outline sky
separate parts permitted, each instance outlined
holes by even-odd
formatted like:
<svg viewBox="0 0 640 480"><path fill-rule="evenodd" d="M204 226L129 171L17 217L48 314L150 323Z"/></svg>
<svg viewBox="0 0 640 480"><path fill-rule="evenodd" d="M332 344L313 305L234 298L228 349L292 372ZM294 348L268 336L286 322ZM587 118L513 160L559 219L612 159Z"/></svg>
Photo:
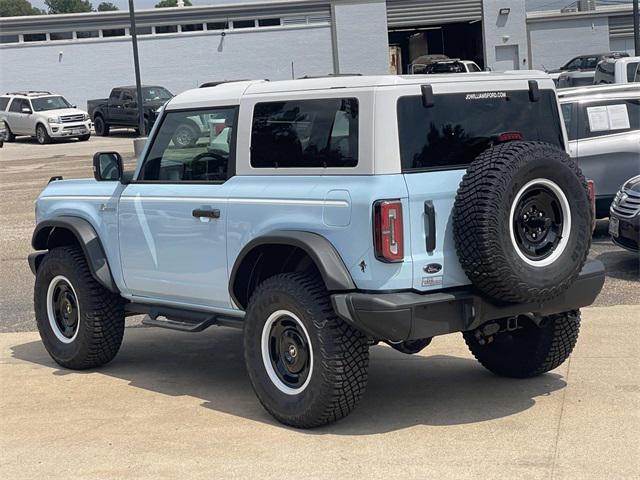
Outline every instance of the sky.
<svg viewBox="0 0 640 480"><path fill-rule="evenodd" d="M526 0L527 10L556 9L556 10L573 2L573 0ZM192 0L193 5L205 5L231 3L241 3L244 1L256 1L254 0ZM134 0L136 9L145 9L152 8L161 0ZM124 10L128 10L128 0L107 0ZM44 0L30 0L33 6L45 9ZM102 0L90 0L95 8ZM608 3L618 2L622 3L626 0L608 0ZM514 1L522 1L520 0L511 0ZM633 0L628 0L629 3Z"/></svg>

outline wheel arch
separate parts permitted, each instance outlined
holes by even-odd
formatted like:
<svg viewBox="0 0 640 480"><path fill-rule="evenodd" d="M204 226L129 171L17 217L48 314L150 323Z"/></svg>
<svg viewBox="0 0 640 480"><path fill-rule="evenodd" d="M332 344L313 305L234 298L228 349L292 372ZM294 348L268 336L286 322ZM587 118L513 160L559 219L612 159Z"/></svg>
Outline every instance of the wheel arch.
<svg viewBox="0 0 640 480"><path fill-rule="evenodd" d="M326 238L314 233L301 231L277 230L254 239L245 245L238 255L231 271L229 285L229 292L233 301L238 307L245 309L253 291L261 281L276 274L314 268L319 273L328 291L350 291L356 288L352 278L342 259L332 244Z"/></svg>
<svg viewBox="0 0 640 480"><path fill-rule="evenodd" d="M111 272L103 246L93 226L84 218L69 216L61 216L54 219L46 220L37 225L32 236L32 247L37 251L29 256L29 263L34 274L35 274L46 252L41 251L64 245L76 244L81 247L92 275L98 282L113 293L119 293Z"/></svg>

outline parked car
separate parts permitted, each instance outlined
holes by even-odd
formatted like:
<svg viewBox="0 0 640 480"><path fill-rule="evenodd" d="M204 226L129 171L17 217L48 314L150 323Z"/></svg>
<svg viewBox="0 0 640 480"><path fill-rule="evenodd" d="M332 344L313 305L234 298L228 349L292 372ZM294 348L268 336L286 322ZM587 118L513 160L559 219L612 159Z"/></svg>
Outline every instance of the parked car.
<svg viewBox="0 0 640 480"><path fill-rule="evenodd" d="M594 84L618 84L635 83L640 82L640 56L635 57L613 58L605 59L599 62L596 68L594 80Z"/></svg>
<svg viewBox="0 0 640 480"><path fill-rule="evenodd" d="M585 176L595 181L596 199L596 218L603 218L608 216L611 203L619 187L624 181L640 172L640 84L626 84L628 85L591 86L574 89L560 90L558 94L569 140L569 151L572 157L576 159Z"/></svg>
<svg viewBox="0 0 640 480"><path fill-rule="evenodd" d="M640 244L640 175L629 180L621 187L612 204L609 219L609 232L614 243L624 248L634 252L638 252Z"/></svg>
<svg viewBox="0 0 640 480"><path fill-rule="evenodd" d="M553 75L571 71L594 71L598 63L599 62L607 58L619 58L629 56L628 52L611 51L613 52L607 52L595 54L581 55L573 58L559 68L546 70L546 72Z"/></svg>
<svg viewBox="0 0 640 480"><path fill-rule="evenodd" d="M93 121L96 134L102 136L108 136L111 128L116 127L139 128L139 111L137 103L137 91L135 86L114 87L108 98L88 100L87 109ZM173 97L172 93L164 87L158 86L143 86L142 89L145 132L148 134L157 117L157 110Z"/></svg>
<svg viewBox="0 0 640 480"><path fill-rule="evenodd" d="M442 54L427 54L415 58L408 68L408 73L413 74L423 74L426 68L430 65L435 62L448 60L450 58L446 55Z"/></svg>
<svg viewBox="0 0 640 480"><path fill-rule="evenodd" d="M425 67L424 71L422 73L428 74L449 73L461 73L478 72L482 71L478 65L474 61L455 59L448 60L442 60L434 62Z"/></svg>
<svg viewBox="0 0 640 480"><path fill-rule="evenodd" d="M34 136L40 145L50 143L53 139L64 138L77 138L83 142L90 138L91 123L88 113L73 106L62 96L43 91L21 91L6 94L0 97L0 119L6 131L5 138L6 142L13 142L17 136Z"/></svg>
<svg viewBox="0 0 640 480"><path fill-rule="evenodd" d="M245 361L250 381L261 403L279 422L306 429L345 417L363 396L367 381L369 346L383 340L402 353L418 353L436 336L460 331L474 356L494 374L519 378L536 376L556 368L568 358L578 338L581 307L591 304L604 284L604 267L599 261L588 261L592 223L590 195L580 169L565 151L566 140L552 79L540 72L519 71L501 74L420 76L352 76L271 82L263 81L236 82L184 92L167 103L134 173L124 172L120 154L100 151L94 157L94 180L51 181L36 201L36 224L29 263L35 275L35 315L44 346L55 361L66 368L87 369L109 362L117 353L123 337L125 315L146 313L145 324L195 332L213 324L243 328ZM215 115L216 127L204 131L196 143L186 148L173 143L178 127L203 115Z"/></svg>

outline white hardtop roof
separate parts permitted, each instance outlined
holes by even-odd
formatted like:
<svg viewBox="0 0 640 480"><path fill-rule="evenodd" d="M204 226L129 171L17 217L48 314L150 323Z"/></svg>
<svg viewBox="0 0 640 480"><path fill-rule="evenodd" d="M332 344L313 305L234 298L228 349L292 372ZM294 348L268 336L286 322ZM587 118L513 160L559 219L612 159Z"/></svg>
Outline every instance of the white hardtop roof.
<svg viewBox="0 0 640 480"><path fill-rule="evenodd" d="M238 105L243 96L275 93L323 90L341 88L373 88L378 87L454 83L463 82L480 84L474 88L470 86L470 90L484 89L486 82L522 80L550 80L549 75L541 71L533 70L498 72L480 72L453 74L399 75L361 76L356 75L333 76L276 81L258 80L229 82L210 87L199 88L186 91L176 96L167 103L166 110L172 110L186 108L196 108L199 103L202 108L208 103L215 105Z"/></svg>
<svg viewBox="0 0 640 480"><path fill-rule="evenodd" d="M589 85L580 87L561 89L557 91L559 100L562 102L570 99L596 97L618 96L630 93L636 94L640 94L640 83L632 83L628 84L618 84L596 85Z"/></svg>

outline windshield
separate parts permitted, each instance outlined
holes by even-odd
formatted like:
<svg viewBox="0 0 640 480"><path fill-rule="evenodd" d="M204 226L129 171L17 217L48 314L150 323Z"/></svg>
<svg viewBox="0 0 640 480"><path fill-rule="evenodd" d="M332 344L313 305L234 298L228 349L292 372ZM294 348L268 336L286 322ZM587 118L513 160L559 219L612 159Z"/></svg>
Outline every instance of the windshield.
<svg viewBox="0 0 640 480"><path fill-rule="evenodd" d="M31 101L34 111L43 111L54 110L58 109L71 108L72 106L68 101L61 96L52 96L50 97L33 98Z"/></svg>
<svg viewBox="0 0 640 480"><path fill-rule="evenodd" d="M528 90L518 91L506 91L446 94L436 95L434 105L428 109L423 106L421 95L402 97L398 100L398 123L401 159L403 171L421 170L433 168L463 168L475 159L480 153L493 144L501 133L516 132L526 141L541 141L549 143L564 150L564 139L554 90L540 90L540 99L536 102L530 101Z"/></svg>
<svg viewBox="0 0 640 480"><path fill-rule="evenodd" d="M162 87L144 87L143 90L143 101L147 102L152 101L165 101L170 99L174 96L168 90Z"/></svg>
<svg viewBox="0 0 640 480"><path fill-rule="evenodd" d="M426 67L426 73L432 74L441 73L461 73L466 72L464 65L460 62L449 62L447 63L435 63L430 65Z"/></svg>

